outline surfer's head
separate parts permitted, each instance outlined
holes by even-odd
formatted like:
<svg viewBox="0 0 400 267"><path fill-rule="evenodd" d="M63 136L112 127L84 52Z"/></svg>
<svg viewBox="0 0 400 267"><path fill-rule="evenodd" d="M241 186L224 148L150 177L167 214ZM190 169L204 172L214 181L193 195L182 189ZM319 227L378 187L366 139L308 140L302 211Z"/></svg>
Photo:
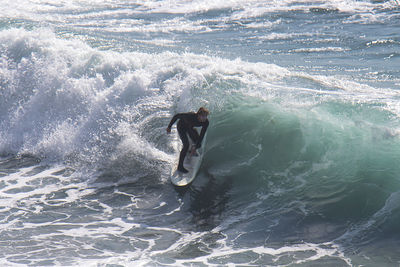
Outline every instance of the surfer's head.
<svg viewBox="0 0 400 267"><path fill-rule="evenodd" d="M208 114L209 116L209 111L205 108L204 107L200 107L196 114L197 114L198 120L201 122L205 122L207 119Z"/></svg>

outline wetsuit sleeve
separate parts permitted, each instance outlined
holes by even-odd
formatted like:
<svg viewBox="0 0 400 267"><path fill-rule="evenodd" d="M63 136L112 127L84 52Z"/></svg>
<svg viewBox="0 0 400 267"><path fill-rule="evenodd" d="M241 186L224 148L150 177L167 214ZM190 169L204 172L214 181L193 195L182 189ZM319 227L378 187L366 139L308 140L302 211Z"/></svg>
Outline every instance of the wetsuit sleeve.
<svg viewBox="0 0 400 267"><path fill-rule="evenodd" d="M209 124L209 121L207 120L202 127L202 129L198 140L196 144L196 149L201 147L201 144L204 137Z"/></svg>
<svg viewBox="0 0 400 267"><path fill-rule="evenodd" d="M181 113L177 113L179 114L174 115L170 122L168 126L168 128L171 128L172 126L177 120L182 118L183 116L183 114Z"/></svg>

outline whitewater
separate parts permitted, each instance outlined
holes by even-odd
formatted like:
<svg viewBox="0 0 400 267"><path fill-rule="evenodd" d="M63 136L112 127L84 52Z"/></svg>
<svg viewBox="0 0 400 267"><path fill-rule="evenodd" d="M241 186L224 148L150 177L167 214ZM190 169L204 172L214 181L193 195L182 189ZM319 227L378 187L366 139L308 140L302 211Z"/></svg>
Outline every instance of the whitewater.
<svg viewBox="0 0 400 267"><path fill-rule="evenodd" d="M287 0L277 1L220 1L198 0L192 1L60 0L3 0L0 12L0 266L398 266L400 262L400 64L400 3L396 1ZM165 132L172 115L181 112L196 111L201 105L211 111L204 156L197 178L189 187L175 188L169 181L171 170L178 155L179 139Z"/></svg>

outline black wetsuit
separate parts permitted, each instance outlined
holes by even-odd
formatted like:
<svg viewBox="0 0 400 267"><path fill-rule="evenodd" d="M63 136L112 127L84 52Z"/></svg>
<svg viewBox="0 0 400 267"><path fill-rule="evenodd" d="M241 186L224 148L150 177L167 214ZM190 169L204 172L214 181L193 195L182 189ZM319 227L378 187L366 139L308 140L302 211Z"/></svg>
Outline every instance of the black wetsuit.
<svg viewBox="0 0 400 267"><path fill-rule="evenodd" d="M180 153L178 169L183 170L183 162L186 155L189 149L189 145L188 134L191 139L196 145L196 149L201 147L201 144L204 137L209 124L208 118L205 122L200 122L196 113L192 112L187 113L180 113L175 115L171 120L167 128L171 128L174 123L179 119L177 126L177 128L181 141L182 139L183 147ZM202 127L200 134L200 136L194 127Z"/></svg>

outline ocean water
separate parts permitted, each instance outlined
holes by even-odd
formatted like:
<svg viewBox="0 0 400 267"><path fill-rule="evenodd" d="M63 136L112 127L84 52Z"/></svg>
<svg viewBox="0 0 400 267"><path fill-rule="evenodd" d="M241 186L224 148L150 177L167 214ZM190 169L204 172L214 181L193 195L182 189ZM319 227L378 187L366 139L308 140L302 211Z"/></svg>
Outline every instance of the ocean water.
<svg viewBox="0 0 400 267"><path fill-rule="evenodd" d="M400 266L400 1L284 0L277 1L201 0L188 1L68 0L3 0L0 12L0 266ZM211 112L204 158L197 179L187 188L175 188L168 180L178 153L176 136L166 134L165 130L172 116L178 112L195 111L205 105Z"/></svg>

